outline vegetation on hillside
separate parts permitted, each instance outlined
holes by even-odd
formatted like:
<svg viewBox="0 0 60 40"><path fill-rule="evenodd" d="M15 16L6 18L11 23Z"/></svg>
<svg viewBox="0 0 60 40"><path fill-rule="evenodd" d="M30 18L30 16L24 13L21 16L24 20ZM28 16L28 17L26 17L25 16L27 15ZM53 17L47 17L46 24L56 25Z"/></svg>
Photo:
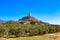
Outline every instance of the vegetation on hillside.
<svg viewBox="0 0 60 40"><path fill-rule="evenodd" d="M48 24L48 26L45 22L45 24L42 22L41 22L37 24L35 23L37 22L30 22L26 24L24 24L24 22L19 23L21 22L3 22L1 23L0 24L0 37L19 37L23 36L21 37L28 36L41 35L49 33L53 33L60 32L60 26L56 25L52 25ZM44 25L43 26L43 24L44 24Z"/></svg>

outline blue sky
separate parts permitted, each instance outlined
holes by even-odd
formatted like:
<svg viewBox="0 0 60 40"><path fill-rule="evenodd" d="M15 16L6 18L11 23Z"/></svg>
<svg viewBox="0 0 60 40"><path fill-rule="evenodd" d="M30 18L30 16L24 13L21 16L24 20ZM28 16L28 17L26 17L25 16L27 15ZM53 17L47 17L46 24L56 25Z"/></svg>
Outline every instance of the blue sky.
<svg viewBox="0 0 60 40"><path fill-rule="evenodd" d="M28 14L28 12L32 12L30 13L35 17L37 18L35 19L41 20L45 22L47 22L53 24L60 24L60 0L0 0L0 19L5 20L16 20L20 19Z"/></svg>

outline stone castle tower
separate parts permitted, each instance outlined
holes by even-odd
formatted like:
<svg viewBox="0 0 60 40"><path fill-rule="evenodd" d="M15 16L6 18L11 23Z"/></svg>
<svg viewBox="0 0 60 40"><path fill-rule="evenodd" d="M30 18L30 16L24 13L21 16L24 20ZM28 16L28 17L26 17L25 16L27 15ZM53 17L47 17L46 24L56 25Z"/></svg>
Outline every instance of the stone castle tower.
<svg viewBox="0 0 60 40"><path fill-rule="evenodd" d="M30 12L29 11L28 16L32 16Z"/></svg>

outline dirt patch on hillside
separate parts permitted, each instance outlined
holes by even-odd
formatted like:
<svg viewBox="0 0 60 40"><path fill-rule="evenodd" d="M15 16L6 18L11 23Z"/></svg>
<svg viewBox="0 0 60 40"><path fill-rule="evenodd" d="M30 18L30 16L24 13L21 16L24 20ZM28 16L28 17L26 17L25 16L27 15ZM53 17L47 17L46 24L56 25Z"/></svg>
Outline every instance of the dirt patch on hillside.
<svg viewBox="0 0 60 40"><path fill-rule="evenodd" d="M60 40L60 33L55 33L53 34L49 34L47 35L51 35L50 40Z"/></svg>

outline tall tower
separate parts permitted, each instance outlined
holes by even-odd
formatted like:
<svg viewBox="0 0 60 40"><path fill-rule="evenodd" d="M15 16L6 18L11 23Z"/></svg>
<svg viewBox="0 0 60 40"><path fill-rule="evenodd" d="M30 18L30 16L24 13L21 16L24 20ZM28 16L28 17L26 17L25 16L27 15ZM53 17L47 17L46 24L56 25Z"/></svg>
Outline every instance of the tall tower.
<svg viewBox="0 0 60 40"><path fill-rule="evenodd" d="M29 11L28 16L32 16L30 12Z"/></svg>

